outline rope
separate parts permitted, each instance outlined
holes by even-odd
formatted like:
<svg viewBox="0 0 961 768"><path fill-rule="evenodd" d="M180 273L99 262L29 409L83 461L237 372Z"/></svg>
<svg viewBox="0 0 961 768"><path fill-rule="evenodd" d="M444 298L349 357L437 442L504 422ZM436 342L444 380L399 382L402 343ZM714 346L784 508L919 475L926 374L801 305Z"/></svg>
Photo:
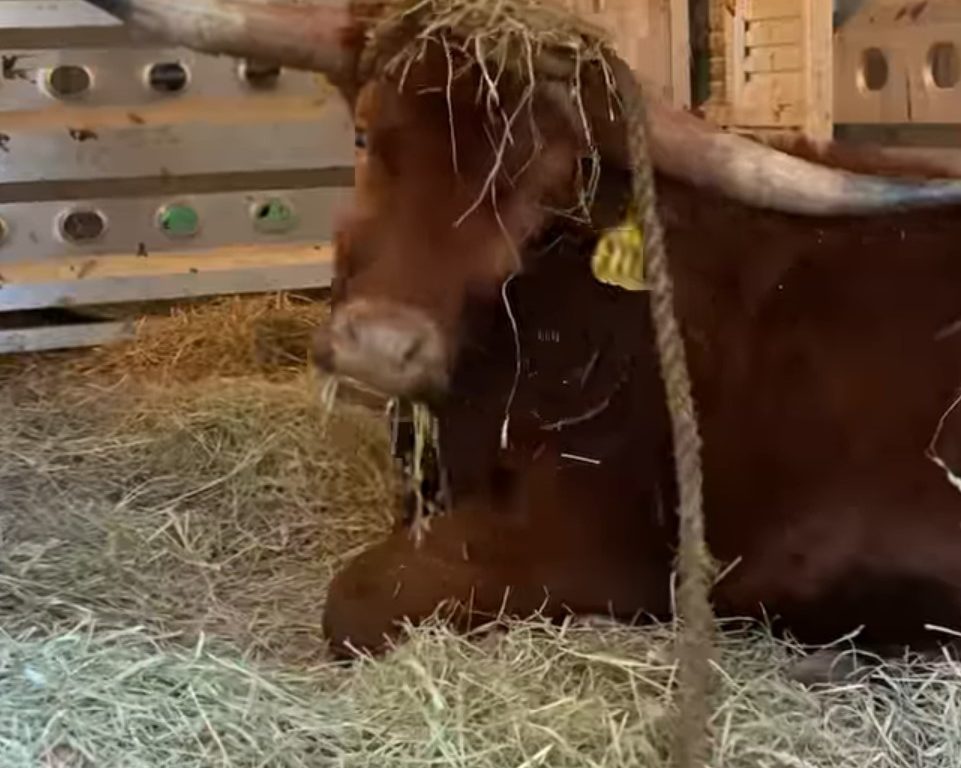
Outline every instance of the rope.
<svg viewBox="0 0 961 768"><path fill-rule="evenodd" d="M633 169L632 195L646 243L647 279L651 292L651 310L672 427L675 463L679 493L678 616L681 622L678 720L674 735L673 761L675 768L704 768L709 756L708 726L710 717L709 696L713 680L712 668L714 619L709 597L714 569L705 540L702 500L701 440L695 411L684 343L674 311L674 291L667 258L663 230L658 216L654 176L647 145L646 114L641 88L628 70L626 80L629 87L622 89ZM376 31L367 42L357 64L362 80L369 79L378 68L378 56L388 37L405 34L404 25L388 23Z"/></svg>
<svg viewBox="0 0 961 768"><path fill-rule="evenodd" d="M710 715L709 696L713 680L712 668L714 619L709 597L714 567L706 543L702 504L702 486L701 443L684 343L674 309L674 290L667 257L663 228L658 215L654 175L648 152L645 106L641 86L630 75L629 86L623 94L633 172L632 192L646 242L647 278L651 292L650 304L671 420L679 500L678 613L681 620L678 720L674 735L673 763L676 768L703 768L709 758L710 743L708 729Z"/></svg>

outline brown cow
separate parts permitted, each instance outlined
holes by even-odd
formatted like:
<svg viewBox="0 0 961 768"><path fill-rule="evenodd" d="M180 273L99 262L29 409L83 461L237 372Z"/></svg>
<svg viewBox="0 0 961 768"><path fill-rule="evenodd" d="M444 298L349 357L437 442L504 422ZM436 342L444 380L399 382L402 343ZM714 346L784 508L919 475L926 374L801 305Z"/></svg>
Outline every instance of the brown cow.
<svg viewBox="0 0 961 768"><path fill-rule="evenodd" d="M359 155L356 209L339 234L333 320L318 338L318 360L329 369L367 381L394 395L429 399L438 418L448 514L436 518L419 549L403 525L350 563L333 582L324 623L335 648L379 648L402 619L421 620L447 600L473 609L455 614L465 621L498 614L610 614L625 619L670 615L670 576L676 533L671 437L644 294L620 291L594 281L588 262L600 230L618 222L631 181L623 120L609 117L601 73L586 72L582 91L603 164L589 220L571 215L587 141L568 93L548 84L534 91L529 118L517 121L509 145L490 141L496 122L476 99L479 72L466 61L450 83L448 52L430 46L400 82L387 74L359 84L354 74L364 26L344 3L278 8L227 0L105 0L95 3L170 39L208 51L258 55L330 72L356 108ZM804 641L825 642L859 627L866 646L929 645L939 638L930 626L961 627L961 501L957 481L961 425L955 406L961 375L961 184L953 181L894 180L843 172L710 128L693 117L653 103L650 129L660 202L704 439L706 513L712 554L731 567L713 593L722 616L770 617ZM507 112L519 102L521 85L504 78L497 93ZM501 171L485 187L498 152Z"/></svg>

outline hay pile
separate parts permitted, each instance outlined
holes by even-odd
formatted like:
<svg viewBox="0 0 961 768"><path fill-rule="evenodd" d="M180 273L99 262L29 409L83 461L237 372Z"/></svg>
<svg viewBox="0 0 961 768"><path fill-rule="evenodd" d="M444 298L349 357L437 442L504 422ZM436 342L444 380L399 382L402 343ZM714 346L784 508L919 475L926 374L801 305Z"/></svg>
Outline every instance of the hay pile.
<svg viewBox="0 0 961 768"><path fill-rule="evenodd" d="M368 410L341 404L330 418L318 404L319 383L304 368L307 331L325 312L322 306L274 300L229 300L148 322L138 342L110 350L4 361L0 375L0 765L11 768L202 766L468 766L475 768L661 766L666 748L663 720L674 669L669 662L671 627L637 630L608 626L519 624L508 634L459 639L435 625L414 632L411 642L383 661L336 667L325 658L319 625L326 584L338 561L385 529L393 486L380 417ZM724 636L722 697L716 718L717 766L923 766L933 768L961 765L961 685L952 665L885 667L873 682L810 693L782 674L795 653L759 632Z"/></svg>

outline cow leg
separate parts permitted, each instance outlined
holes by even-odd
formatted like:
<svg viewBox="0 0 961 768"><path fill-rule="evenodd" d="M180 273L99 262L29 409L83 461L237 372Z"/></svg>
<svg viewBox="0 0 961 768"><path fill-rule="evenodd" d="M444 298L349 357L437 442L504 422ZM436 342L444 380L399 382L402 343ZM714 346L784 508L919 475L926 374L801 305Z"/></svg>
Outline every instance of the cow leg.
<svg viewBox="0 0 961 768"><path fill-rule="evenodd" d="M456 510L435 518L419 546L408 528L400 527L350 561L332 580L325 609L324 628L333 653L341 658L359 652L381 653L402 630L404 621L417 624L439 612L461 630L493 619L500 614L537 613L545 593L534 588L518 545L524 539L493 515L470 510Z"/></svg>
<svg viewBox="0 0 961 768"><path fill-rule="evenodd" d="M599 488L580 483L574 471L543 478L546 486L526 484L514 504L503 500L468 503L434 518L419 547L407 527L402 526L349 562L335 577L330 587L324 620L325 632L336 655L351 654L353 650L379 651L402 630L402 622L420 623L447 605L455 628L468 629L504 616L514 618L604 615L629 622L668 615L670 560L664 536L656 536L637 509L603 497L604 482ZM595 511L600 506L616 524L597 525Z"/></svg>
<svg viewBox="0 0 961 768"><path fill-rule="evenodd" d="M428 617L448 599L469 603L475 573L469 564L455 562L415 548L405 529L394 532L385 540L365 550L336 574L330 586L324 617L324 630L333 653L338 657L350 656L354 652L380 652L400 631L403 620L418 623Z"/></svg>

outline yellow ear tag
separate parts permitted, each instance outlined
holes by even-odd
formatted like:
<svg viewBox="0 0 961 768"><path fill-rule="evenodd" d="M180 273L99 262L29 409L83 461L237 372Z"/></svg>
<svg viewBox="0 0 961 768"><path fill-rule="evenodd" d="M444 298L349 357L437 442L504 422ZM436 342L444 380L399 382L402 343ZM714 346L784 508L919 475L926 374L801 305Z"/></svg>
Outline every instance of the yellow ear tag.
<svg viewBox="0 0 961 768"><path fill-rule="evenodd" d="M629 213L624 223L603 233L598 242L592 258L592 271L598 281L630 291L643 291L648 289L645 279L644 240L643 233L634 216Z"/></svg>

